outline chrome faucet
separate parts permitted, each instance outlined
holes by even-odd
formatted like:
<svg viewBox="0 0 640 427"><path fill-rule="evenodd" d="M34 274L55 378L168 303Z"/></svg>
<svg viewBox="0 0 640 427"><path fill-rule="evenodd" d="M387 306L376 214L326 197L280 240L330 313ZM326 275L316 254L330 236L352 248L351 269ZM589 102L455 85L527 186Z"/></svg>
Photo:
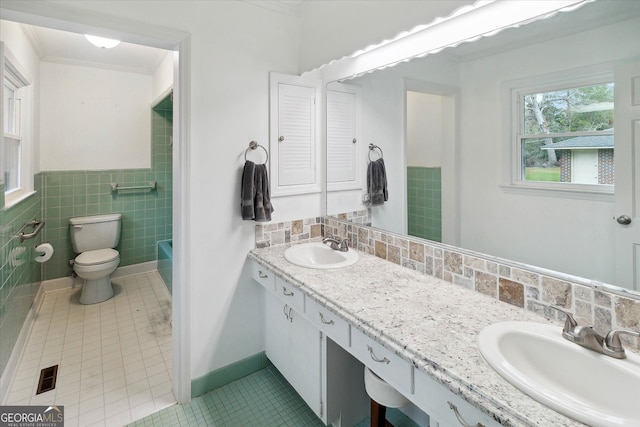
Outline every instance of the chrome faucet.
<svg viewBox="0 0 640 427"><path fill-rule="evenodd" d="M348 239L338 239L331 237L327 237L323 238L322 243L329 243L331 248L331 249L336 250L342 252L347 252L349 248L348 245Z"/></svg>
<svg viewBox="0 0 640 427"><path fill-rule="evenodd" d="M618 359L625 359L626 355L620 339L620 335L625 334L640 337L640 333L626 330L613 330L607 333L605 337L599 335L591 325L579 325L571 313L559 307L551 305L550 307L564 314L566 318L562 333L564 338L574 343L591 350Z"/></svg>

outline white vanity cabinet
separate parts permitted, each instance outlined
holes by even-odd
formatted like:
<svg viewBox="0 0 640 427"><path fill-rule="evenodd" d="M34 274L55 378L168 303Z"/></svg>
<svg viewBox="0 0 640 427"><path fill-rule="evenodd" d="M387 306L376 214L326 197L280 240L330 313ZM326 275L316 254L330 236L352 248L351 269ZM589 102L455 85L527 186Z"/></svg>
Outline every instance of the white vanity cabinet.
<svg viewBox="0 0 640 427"><path fill-rule="evenodd" d="M430 415L431 427L453 427L457 426L488 427L501 427L501 425L485 413L474 407L443 385L439 383L423 372L416 369L414 374L415 384L415 393L410 399L421 409Z"/></svg>
<svg viewBox="0 0 640 427"><path fill-rule="evenodd" d="M322 368L322 344L320 331L307 321L299 311L270 292L265 292L265 351L268 358L296 390L309 406L326 423L326 418L323 413L322 382L321 376Z"/></svg>
<svg viewBox="0 0 640 427"><path fill-rule="evenodd" d="M265 294L265 353L269 359L323 422L337 427L353 425L365 417L368 410L368 399L362 382L363 374L363 366L343 349L349 346L349 324L338 316L325 309L259 263L253 261L252 274L254 279L268 290Z"/></svg>

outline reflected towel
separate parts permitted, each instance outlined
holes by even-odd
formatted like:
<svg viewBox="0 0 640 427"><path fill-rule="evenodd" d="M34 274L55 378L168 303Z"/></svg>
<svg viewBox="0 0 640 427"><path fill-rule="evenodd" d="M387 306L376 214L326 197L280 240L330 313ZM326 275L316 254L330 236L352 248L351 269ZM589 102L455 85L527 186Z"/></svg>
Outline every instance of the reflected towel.
<svg viewBox="0 0 640 427"><path fill-rule="evenodd" d="M388 199L387 181L384 160L380 158L368 164L367 175L367 190L369 194L369 199L372 206L383 205Z"/></svg>
<svg viewBox="0 0 640 427"><path fill-rule="evenodd" d="M262 164L257 165L250 161L246 161L243 169L241 195L241 210L243 220L254 220L260 222L271 221L271 214L274 210L270 200L270 196L268 174L266 165Z"/></svg>

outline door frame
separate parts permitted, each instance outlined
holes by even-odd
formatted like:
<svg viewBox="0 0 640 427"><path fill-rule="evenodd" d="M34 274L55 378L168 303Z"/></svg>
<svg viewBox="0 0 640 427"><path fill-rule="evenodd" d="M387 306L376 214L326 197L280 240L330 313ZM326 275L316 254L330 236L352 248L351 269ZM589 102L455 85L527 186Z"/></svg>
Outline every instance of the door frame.
<svg viewBox="0 0 640 427"><path fill-rule="evenodd" d="M25 2L18 0L5 0L0 7L0 17L4 20L79 33L94 33L141 45L174 51L174 80L173 177L173 203L172 210L173 224L173 251L172 334L173 392L179 404L189 402L191 398L190 345L190 324L189 320L190 304L189 232L188 209L190 205L190 183L188 171L190 170L189 141L190 131L190 80L191 46L189 33L173 29L129 20L54 4Z"/></svg>
<svg viewBox="0 0 640 427"><path fill-rule="evenodd" d="M404 79L403 97L404 119L403 170L406 171L408 163L407 154L407 121L408 117L407 106L407 92L417 92L439 96L452 99L454 104L453 111L450 115L454 122L449 128L453 134L445 138L452 142L442 146L442 188L441 192L442 196L441 215L443 219L442 226L442 243L454 246L460 246L460 191L458 185L460 181L460 151L459 147L460 141L459 137L460 133L460 93L458 88L451 86L407 78ZM403 230L407 235L408 227L408 220L407 195L403 193ZM407 189L406 172L401 176L404 181L403 188Z"/></svg>

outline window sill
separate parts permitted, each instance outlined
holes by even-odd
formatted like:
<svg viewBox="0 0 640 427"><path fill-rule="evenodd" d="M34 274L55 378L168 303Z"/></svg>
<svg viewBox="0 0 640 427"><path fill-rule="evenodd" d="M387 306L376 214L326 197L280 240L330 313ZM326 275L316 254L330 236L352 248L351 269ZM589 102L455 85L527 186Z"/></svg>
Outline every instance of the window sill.
<svg viewBox="0 0 640 427"><path fill-rule="evenodd" d="M35 191L27 191L23 192L20 192L5 194L5 202L4 206L0 210L6 211L22 202L23 201L29 198L37 192Z"/></svg>
<svg viewBox="0 0 640 427"><path fill-rule="evenodd" d="M517 194L547 197L555 197L567 199L577 199L612 202L614 201L614 186L599 186L579 184L573 184L567 183L558 185L535 182L518 182L520 183L502 185L501 187L505 193L512 194Z"/></svg>

